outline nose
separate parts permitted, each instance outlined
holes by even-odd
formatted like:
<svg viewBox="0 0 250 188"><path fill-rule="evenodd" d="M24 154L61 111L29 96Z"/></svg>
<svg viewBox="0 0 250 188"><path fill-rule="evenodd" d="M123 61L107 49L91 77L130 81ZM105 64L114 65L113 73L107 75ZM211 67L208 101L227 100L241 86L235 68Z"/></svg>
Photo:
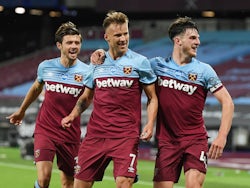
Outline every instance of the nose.
<svg viewBox="0 0 250 188"><path fill-rule="evenodd" d="M198 37L196 41L197 45L201 45L199 44L201 43L199 38Z"/></svg>
<svg viewBox="0 0 250 188"><path fill-rule="evenodd" d="M123 41L127 38L126 37L125 35L121 35L120 40Z"/></svg>

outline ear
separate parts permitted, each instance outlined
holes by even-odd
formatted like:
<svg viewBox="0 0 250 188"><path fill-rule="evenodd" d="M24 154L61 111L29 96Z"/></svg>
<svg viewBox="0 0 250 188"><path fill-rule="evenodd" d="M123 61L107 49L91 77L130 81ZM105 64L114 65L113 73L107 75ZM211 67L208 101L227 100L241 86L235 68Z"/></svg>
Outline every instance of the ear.
<svg viewBox="0 0 250 188"><path fill-rule="evenodd" d="M105 32L104 37L104 38L107 42L108 40L108 36Z"/></svg>
<svg viewBox="0 0 250 188"><path fill-rule="evenodd" d="M56 45L59 50L61 50L61 43L57 42L56 41Z"/></svg>
<svg viewBox="0 0 250 188"><path fill-rule="evenodd" d="M182 44L181 39L180 37L175 37L174 39L174 43L177 45L181 45Z"/></svg>

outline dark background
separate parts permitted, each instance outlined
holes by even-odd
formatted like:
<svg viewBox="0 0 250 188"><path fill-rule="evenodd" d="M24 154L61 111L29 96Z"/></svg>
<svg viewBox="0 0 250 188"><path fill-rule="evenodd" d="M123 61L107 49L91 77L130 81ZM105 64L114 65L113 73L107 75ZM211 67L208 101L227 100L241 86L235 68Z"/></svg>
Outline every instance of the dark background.
<svg viewBox="0 0 250 188"><path fill-rule="evenodd" d="M101 26L104 17L108 10L117 10L122 11L127 14L130 20L159 20L172 19L178 16L189 16L193 18L206 19L223 19L238 20L244 22L244 19L250 18L250 1L244 0L239 0L235 1L231 0L161 0L127 0L125 1L109 0L34 0L0 0L0 5L6 6L0 14L1 25L0 34L0 62L15 57L21 56L25 54L54 44L54 40L53 36L56 29L62 22L70 20L80 27L93 26ZM26 13L22 15L18 15L13 11L18 5L27 8ZM40 16L29 15L29 10L34 8L43 10L44 14ZM203 11L214 11L216 17L212 18L203 17L202 14ZM61 17L49 17L49 11L57 11L61 13Z"/></svg>

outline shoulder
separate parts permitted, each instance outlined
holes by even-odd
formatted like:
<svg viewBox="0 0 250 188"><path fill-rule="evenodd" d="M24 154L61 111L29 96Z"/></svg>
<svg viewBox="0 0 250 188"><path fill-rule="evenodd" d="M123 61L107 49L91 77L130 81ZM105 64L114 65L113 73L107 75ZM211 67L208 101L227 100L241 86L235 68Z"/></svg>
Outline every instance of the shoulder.
<svg viewBox="0 0 250 188"><path fill-rule="evenodd" d="M154 67L161 64L168 62L169 62L169 58L165 58L161 57L157 56L159 57L154 57L149 59L151 66Z"/></svg>
<svg viewBox="0 0 250 188"><path fill-rule="evenodd" d="M130 58L137 58L143 60L148 60L147 57L134 51L130 49L129 48L126 54L127 57Z"/></svg>
<svg viewBox="0 0 250 188"><path fill-rule="evenodd" d="M150 63L147 57L136 52L131 50L128 50L128 51L124 57L123 60L125 63L126 64L130 64L134 67L138 69L145 68L145 67L149 67L150 65Z"/></svg>
<svg viewBox="0 0 250 188"><path fill-rule="evenodd" d="M42 61L39 65L41 67L45 67L50 66L48 67L54 66L59 62L60 58L59 57L57 58L47 59Z"/></svg>
<svg viewBox="0 0 250 188"><path fill-rule="evenodd" d="M166 59L162 57L158 56L156 57L151 58L148 60L152 63L159 62L164 62L168 61L168 58Z"/></svg>
<svg viewBox="0 0 250 188"><path fill-rule="evenodd" d="M77 60L77 66L79 66L85 68L89 68L89 64L86 63L78 59Z"/></svg>
<svg viewBox="0 0 250 188"><path fill-rule="evenodd" d="M195 58L192 59L193 65L195 67L196 67L200 69L207 70L213 70L212 66L209 64L201 61Z"/></svg>
<svg viewBox="0 0 250 188"><path fill-rule="evenodd" d="M196 59L194 59L192 64L190 65L193 65L189 68L193 70L191 71L199 74L199 77L205 81L208 85L212 85L213 87L218 84L221 85L221 81L218 76L216 72L210 64L202 62Z"/></svg>
<svg viewBox="0 0 250 188"><path fill-rule="evenodd" d="M206 63L195 58L192 59L192 60L194 64L195 64L201 67L206 68L212 68L212 66L207 63Z"/></svg>

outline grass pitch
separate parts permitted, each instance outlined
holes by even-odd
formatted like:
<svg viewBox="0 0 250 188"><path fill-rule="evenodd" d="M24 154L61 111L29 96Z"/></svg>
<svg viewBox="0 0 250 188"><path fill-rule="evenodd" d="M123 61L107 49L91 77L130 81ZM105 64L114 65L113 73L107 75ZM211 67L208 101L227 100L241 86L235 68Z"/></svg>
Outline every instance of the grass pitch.
<svg viewBox="0 0 250 188"><path fill-rule="evenodd" d="M20 157L20 152L18 148L0 147L0 178L1 176L0 187L3 188L24 188L33 187L34 182L36 179L36 169L34 165L32 160L25 160ZM220 168L208 167L208 170L204 186L204 188L245 188L250 187L250 171L244 171L236 169L228 169ZM139 180L133 187L136 188L152 188L153 186L152 180L154 165L154 161L149 161L139 160L138 168ZM112 174L112 165L111 163L105 172L105 176L102 182L96 182L93 187L96 188L111 188L115 186L114 180ZM50 187L53 188L60 188L59 170L54 165ZM174 186L176 188L184 188L184 177L182 173L179 183Z"/></svg>

